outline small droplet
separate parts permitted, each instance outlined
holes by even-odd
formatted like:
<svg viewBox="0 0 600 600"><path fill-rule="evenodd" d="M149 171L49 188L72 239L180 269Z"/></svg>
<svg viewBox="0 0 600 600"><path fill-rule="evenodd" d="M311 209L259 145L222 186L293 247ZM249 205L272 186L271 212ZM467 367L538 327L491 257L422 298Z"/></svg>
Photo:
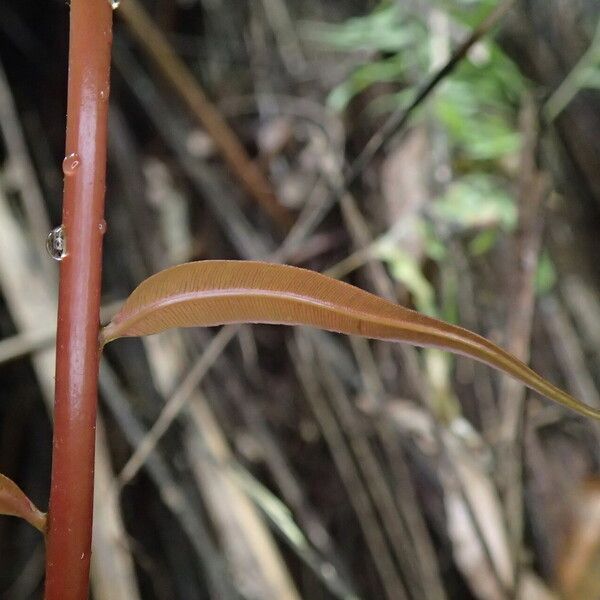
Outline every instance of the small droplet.
<svg viewBox="0 0 600 600"><path fill-rule="evenodd" d="M66 240L64 226L60 225L52 230L48 235L46 242L46 248L50 257L57 261L61 261L67 255L66 248Z"/></svg>
<svg viewBox="0 0 600 600"><path fill-rule="evenodd" d="M120 4L120 0L108 0L109 3L112 9L114 10L118 8Z"/></svg>
<svg viewBox="0 0 600 600"><path fill-rule="evenodd" d="M106 233L107 227L106 221L103 219L99 224L98 226L99 230L103 236Z"/></svg>
<svg viewBox="0 0 600 600"><path fill-rule="evenodd" d="M80 163L80 159L78 154L75 152L68 155L64 158L62 166L63 172L67 176L72 176L78 168Z"/></svg>

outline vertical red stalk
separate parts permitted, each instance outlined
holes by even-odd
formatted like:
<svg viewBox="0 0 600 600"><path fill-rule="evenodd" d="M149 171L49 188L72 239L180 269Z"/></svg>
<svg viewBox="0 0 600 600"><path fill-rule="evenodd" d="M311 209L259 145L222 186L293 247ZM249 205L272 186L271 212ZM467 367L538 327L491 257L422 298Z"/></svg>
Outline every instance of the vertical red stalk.
<svg viewBox="0 0 600 600"><path fill-rule="evenodd" d="M92 522L95 427L97 398L99 313L104 204L110 56L112 33L112 10L108 0L71 0L68 102L63 217L67 256L62 260L60 268L53 457L46 567L46 600L84 600L88 596Z"/></svg>

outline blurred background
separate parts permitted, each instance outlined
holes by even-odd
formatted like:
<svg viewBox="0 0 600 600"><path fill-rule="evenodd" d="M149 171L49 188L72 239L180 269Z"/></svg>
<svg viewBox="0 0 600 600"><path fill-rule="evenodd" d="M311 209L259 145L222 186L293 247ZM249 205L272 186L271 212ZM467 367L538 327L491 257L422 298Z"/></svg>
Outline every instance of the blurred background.
<svg viewBox="0 0 600 600"><path fill-rule="evenodd" d="M123 0L115 13L110 115L102 320L106 321L138 282L157 270L183 261L213 258L270 259L325 272L403 304L484 334L587 403L600 408L600 7L597 0L302 0ZM481 365L436 351L342 337L306 329L247 327L188 330L111 344L101 361L92 593L94 600L232 599L543 600L600 598L600 526L599 429L596 424L544 400ZM46 235L60 224L68 52L68 0L3 0L0 4L0 471L12 478L45 510L49 489L55 329L58 264L46 254ZM44 548L40 535L25 523L3 516L0 520L0 599L19 600L42 598Z"/></svg>

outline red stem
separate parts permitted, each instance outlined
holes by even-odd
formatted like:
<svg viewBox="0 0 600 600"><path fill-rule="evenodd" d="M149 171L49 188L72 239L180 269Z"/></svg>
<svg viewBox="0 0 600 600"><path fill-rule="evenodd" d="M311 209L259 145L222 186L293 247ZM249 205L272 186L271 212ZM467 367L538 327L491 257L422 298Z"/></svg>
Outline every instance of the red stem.
<svg viewBox="0 0 600 600"><path fill-rule="evenodd" d="M105 226L103 218L105 183L107 123L111 42L112 38L112 11L108 0L71 0L68 100L63 218L67 256L61 261L59 293L53 457L46 560L46 600L83 600L88 597L92 525L95 430L99 352L98 343L102 242Z"/></svg>

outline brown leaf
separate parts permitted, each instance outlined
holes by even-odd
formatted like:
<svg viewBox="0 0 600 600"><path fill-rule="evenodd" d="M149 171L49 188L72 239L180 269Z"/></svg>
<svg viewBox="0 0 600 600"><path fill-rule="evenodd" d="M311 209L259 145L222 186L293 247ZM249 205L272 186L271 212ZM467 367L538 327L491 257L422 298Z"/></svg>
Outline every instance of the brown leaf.
<svg viewBox="0 0 600 600"><path fill-rule="evenodd" d="M177 327L215 326L230 323L261 323L312 326L330 331L447 350L480 361L513 377L537 392L581 414L600 419L600 410L587 406L551 384L509 353L477 334L392 303L353 286L311 271L290 266L249 261L199 261L169 268L147 279L136 288L119 312L100 334L101 346L119 337L148 335Z"/></svg>
<svg viewBox="0 0 600 600"><path fill-rule="evenodd" d="M24 493L12 480L5 476L0 474L0 514L20 517L28 522L33 526L43 533L45 533L47 519L46 514L39 510L29 499Z"/></svg>

